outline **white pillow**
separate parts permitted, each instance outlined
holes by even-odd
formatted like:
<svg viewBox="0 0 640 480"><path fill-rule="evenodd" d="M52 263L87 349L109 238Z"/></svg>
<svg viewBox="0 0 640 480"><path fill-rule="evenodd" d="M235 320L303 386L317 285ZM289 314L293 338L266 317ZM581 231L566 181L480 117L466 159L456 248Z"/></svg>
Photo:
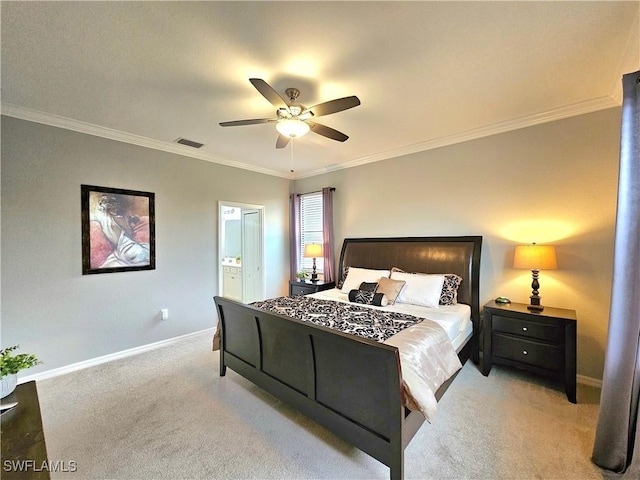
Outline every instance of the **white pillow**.
<svg viewBox="0 0 640 480"><path fill-rule="evenodd" d="M353 267L349 267L348 273L342 287L341 291L348 294L351 290L355 289L357 290L362 282L377 282L382 277L389 277L390 273L390 270L376 270Z"/></svg>
<svg viewBox="0 0 640 480"><path fill-rule="evenodd" d="M406 282L404 287L400 292L396 300L397 303L404 303L430 307L438 307L444 281L444 275L420 274L415 274L396 272L391 272L391 278L397 280L402 280Z"/></svg>

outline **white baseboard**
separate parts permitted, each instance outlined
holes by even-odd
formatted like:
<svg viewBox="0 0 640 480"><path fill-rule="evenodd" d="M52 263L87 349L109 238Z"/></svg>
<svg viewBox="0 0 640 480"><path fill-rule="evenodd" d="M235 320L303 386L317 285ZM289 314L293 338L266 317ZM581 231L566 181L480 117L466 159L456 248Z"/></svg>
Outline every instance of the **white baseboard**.
<svg viewBox="0 0 640 480"><path fill-rule="evenodd" d="M600 379L595 378L582 375L577 375L577 383L583 384L589 386L600 388L602 388L602 380Z"/></svg>
<svg viewBox="0 0 640 480"><path fill-rule="evenodd" d="M150 351L167 346L171 345L187 338L206 333L214 334L216 328L211 328L192 333L129 349L103 356L76 363L66 366L23 377L19 377L18 382L19 384L34 380L39 381L51 378L105 363ZM602 380L584 375L577 375L577 382L592 387L602 388Z"/></svg>
<svg viewBox="0 0 640 480"><path fill-rule="evenodd" d="M213 334L216 328L211 328L157 342L129 349L65 366L18 378L18 384L25 383L29 381L39 381L55 377L91 367L116 360L136 355L171 345L187 338L210 332L213 339Z"/></svg>

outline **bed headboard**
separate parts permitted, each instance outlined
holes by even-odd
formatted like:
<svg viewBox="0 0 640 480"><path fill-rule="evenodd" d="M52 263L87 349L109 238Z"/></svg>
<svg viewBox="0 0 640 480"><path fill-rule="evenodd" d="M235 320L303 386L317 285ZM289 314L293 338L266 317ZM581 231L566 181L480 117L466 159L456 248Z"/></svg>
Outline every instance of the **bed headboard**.
<svg viewBox="0 0 640 480"><path fill-rule="evenodd" d="M461 236L459 237L410 237L388 238L348 238L344 240L340 258L338 274L339 277L347 266L376 269L389 269L396 267L411 273L416 272L437 274L454 273L464 278L458 290L458 302L471 305L471 316L476 328L479 323L480 316L479 295L479 279L482 236Z"/></svg>

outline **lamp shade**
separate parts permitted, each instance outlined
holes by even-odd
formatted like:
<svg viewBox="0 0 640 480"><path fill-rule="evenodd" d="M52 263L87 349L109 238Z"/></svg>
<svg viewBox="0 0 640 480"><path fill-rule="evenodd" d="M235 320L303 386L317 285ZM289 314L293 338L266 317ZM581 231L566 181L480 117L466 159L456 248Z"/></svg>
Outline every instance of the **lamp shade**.
<svg viewBox="0 0 640 480"><path fill-rule="evenodd" d="M555 248L554 246L537 245L535 243L531 245L526 245L516 246L514 258L513 267L517 269L544 270L549 270L558 269L557 264Z"/></svg>
<svg viewBox="0 0 640 480"><path fill-rule="evenodd" d="M310 126L306 123L297 119L292 118L280 120L276 125L276 128L280 134L289 138L295 138L300 137L304 135L309 132Z"/></svg>
<svg viewBox="0 0 640 480"><path fill-rule="evenodd" d="M323 256L323 248L321 244L306 244L305 246L304 253L304 257L309 258L319 258Z"/></svg>

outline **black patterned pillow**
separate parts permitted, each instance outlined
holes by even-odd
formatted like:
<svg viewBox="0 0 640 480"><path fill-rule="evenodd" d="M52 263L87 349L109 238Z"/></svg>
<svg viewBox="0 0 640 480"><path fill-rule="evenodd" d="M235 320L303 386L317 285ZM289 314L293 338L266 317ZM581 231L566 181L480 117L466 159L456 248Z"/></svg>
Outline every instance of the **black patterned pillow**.
<svg viewBox="0 0 640 480"><path fill-rule="evenodd" d="M349 266L344 266L343 269L337 288L340 289L342 289L345 279L346 280L349 269Z"/></svg>
<svg viewBox="0 0 640 480"><path fill-rule="evenodd" d="M378 283L376 282L362 282L359 287L359 290L364 291L375 293L378 287Z"/></svg>
<svg viewBox="0 0 640 480"><path fill-rule="evenodd" d="M444 274L444 281L439 303L441 305L453 305L457 304L457 297L458 289L463 280L461 277L455 274Z"/></svg>
<svg viewBox="0 0 640 480"><path fill-rule="evenodd" d="M373 305L378 306L386 306L388 303L387 296L381 293L376 293L368 291L358 290L353 289L349 293L348 297L350 302L357 303Z"/></svg>
<svg viewBox="0 0 640 480"><path fill-rule="evenodd" d="M444 274L444 283L439 301L439 305L453 305L457 304L457 295L458 289L463 280L462 277L455 274ZM407 273L407 272L397 267L392 267L391 272ZM414 274L422 274L418 272L414 272Z"/></svg>

